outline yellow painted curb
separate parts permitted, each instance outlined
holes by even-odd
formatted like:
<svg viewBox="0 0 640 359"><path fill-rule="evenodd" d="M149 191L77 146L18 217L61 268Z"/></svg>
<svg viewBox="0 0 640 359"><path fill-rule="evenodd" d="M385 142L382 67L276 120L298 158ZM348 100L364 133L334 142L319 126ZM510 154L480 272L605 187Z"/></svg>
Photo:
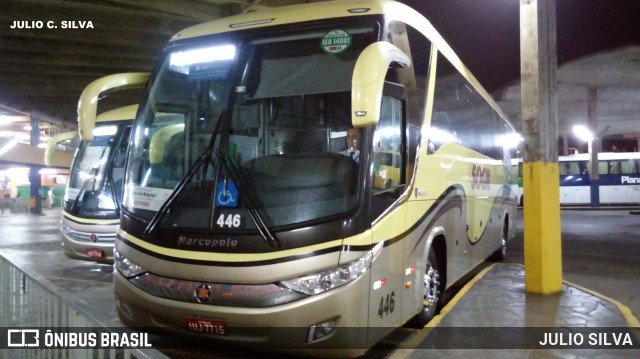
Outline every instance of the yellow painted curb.
<svg viewBox="0 0 640 359"><path fill-rule="evenodd" d="M568 285L598 297L611 303L617 306L619 310L628 323L629 327L634 328L640 328L640 323L627 306L616 300L595 291L581 286L565 280L562 281Z"/></svg>
<svg viewBox="0 0 640 359"><path fill-rule="evenodd" d="M474 284L484 277L484 275L496 265L496 262L484 269L460 289L456 295L448 302L438 315L428 322L422 330L417 330L415 335L404 344L409 347L415 347L428 336L432 328L436 327L447 314L451 311L470 289ZM583 291L607 301L615 305L626 320L630 328L636 329L640 328L640 323L627 306L616 300L589 289L565 280L561 280L564 284ZM416 349L411 348L407 349L399 349L394 351L389 357L389 359L403 359L408 357ZM521 263L520 266L525 267Z"/></svg>
<svg viewBox="0 0 640 359"><path fill-rule="evenodd" d="M470 289L474 284L484 277L484 275L496 265L495 263L489 266L481 271L472 279L460 289L456 295L441 309L440 313L427 323L424 328L432 328L438 325L443 318L447 315L460 300Z"/></svg>

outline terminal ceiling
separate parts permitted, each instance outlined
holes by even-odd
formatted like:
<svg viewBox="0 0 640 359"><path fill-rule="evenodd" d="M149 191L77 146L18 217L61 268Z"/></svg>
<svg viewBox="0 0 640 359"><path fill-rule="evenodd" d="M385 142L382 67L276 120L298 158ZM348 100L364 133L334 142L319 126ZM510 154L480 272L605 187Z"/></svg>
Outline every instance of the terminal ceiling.
<svg viewBox="0 0 640 359"><path fill-rule="evenodd" d="M599 138L640 139L640 46L633 45L609 50L597 53L566 63L559 67L556 74L559 128L558 132L562 135L570 135L574 124L587 125L587 91L594 88L597 94L596 109ZM510 117L516 128L521 129L520 100L520 84L518 80L493 93L504 112Z"/></svg>
<svg viewBox="0 0 640 359"><path fill-rule="evenodd" d="M0 5L0 18L4 27L0 34L0 115L28 114L36 112L46 119L63 121L71 128L76 128L76 107L79 96L86 85L99 77L120 72L151 71L162 49L172 35L185 28L205 21L265 7L289 5L314 1L297 0L1 0ZM54 21L59 24L62 20L91 21L94 29L12 29L8 27L16 20L35 21ZM130 104L130 93L127 99L116 97L109 107L116 107Z"/></svg>

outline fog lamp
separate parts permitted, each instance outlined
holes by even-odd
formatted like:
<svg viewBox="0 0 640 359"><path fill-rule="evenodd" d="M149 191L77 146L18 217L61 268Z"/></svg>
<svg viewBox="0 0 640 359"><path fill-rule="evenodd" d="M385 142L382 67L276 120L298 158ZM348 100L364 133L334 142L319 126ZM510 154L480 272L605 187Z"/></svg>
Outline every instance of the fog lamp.
<svg viewBox="0 0 640 359"><path fill-rule="evenodd" d="M328 336L333 333L336 326L336 321L337 323L336 317L325 322L313 325L309 327L307 338L307 343L313 342L319 340Z"/></svg>

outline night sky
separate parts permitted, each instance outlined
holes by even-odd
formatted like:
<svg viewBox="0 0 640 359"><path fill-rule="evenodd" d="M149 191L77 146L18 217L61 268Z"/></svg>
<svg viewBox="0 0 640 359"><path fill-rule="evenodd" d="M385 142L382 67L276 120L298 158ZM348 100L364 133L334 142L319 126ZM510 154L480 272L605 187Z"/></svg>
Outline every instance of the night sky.
<svg viewBox="0 0 640 359"><path fill-rule="evenodd" d="M427 17L449 43L467 66L488 90L492 91L520 77L519 58L519 0L401 0ZM559 66L566 62L580 58L593 53L628 45L640 45L640 0L556 0L557 19L558 59Z"/></svg>

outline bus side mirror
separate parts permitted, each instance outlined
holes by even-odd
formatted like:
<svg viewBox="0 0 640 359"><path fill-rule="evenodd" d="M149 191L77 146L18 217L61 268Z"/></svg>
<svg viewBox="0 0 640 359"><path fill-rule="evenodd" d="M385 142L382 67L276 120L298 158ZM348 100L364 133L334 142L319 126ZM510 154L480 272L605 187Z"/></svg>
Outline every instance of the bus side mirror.
<svg viewBox="0 0 640 359"><path fill-rule="evenodd" d="M78 121L79 133L81 140L93 141L93 130L95 127L98 101L102 95L127 89L144 87L148 81L149 73L122 73L106 76L98 79L89 84L82 92L78 105Z"/></svg>
<svg viewBox="0 0 640 359"><path fill-rule="evenodd" d="M149 147L149 160L151 165L162 164L165 157L165 148L167 143L173 136L185 131L184 130L184 124L175 124L166 126L155 132L151 139Z"/></svg>
<svg viewBox="0 0 640 359"><path fill-rule="evenodd" d="M46 166L57 166L60 158L60 156L55 148L57 144L63 141L75 138L79 134L75 131L71 131L69 132L62 133L52 136L49 140L45 149L44 156L44 162Z"/></svg>
<svg viewBox="0 0 640 359"><path fill-rule="evenodd" d="M352 125L355 127L362 127L378 123L380 115L380 110L382 97L385 84L385 79L389 66L396 65L402 67L406 67L410 65L411 61L409 57L399 49L390 43L383 41L379 41L366 47L360 55L355 66L352 78Z"/></svg>

